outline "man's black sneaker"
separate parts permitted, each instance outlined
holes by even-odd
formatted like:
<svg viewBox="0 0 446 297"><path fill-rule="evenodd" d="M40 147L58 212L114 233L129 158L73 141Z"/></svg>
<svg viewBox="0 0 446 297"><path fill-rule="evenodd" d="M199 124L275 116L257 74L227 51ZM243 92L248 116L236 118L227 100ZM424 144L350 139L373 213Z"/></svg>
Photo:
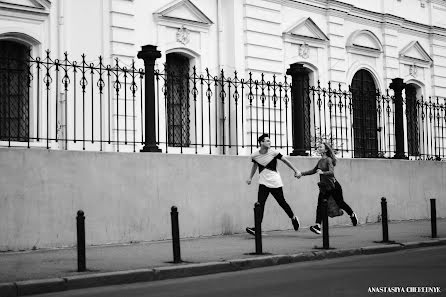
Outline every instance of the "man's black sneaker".
<svg viewBox="0 0 446 297"><path fill-rule="evenodd" d="M310 230L315 233L317 234L321 234L321 229L319 225L314 225L310 227Z"/></svg>
<svg viewBox="0 0 446 297"><path fill-rule="evenodd" d="M353 226L357 226L358 222L357 217L355 213L351 213L353 214L350 216Z"/></svg>
<svg viewBox="0 0 446 297"><path fill-rule="evenodd" d="M255 228L253 227L247 227L246 230L246 232L254 236L255 236Z"/></svg>
<svg viewBox="0 0 446 297"><path fill-rule="evenodd" d="M298 231L300 224L298 219L295 215L292 219L292 223L295 231Z"/></svg>

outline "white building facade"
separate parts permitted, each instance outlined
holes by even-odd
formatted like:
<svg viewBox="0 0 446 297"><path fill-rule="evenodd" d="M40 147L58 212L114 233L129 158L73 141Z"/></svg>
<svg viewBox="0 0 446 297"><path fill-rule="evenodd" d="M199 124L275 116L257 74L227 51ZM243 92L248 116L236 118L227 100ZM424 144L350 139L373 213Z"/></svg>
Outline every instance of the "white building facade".
<svg viewBox="0 0 446 297"><path fill-rule="evenodd" d="M393 78L403 78L407 91L419 98L446 98L446 0L381 0L377 1L275 0L93 0L59 1L38 0L0 1L0 52L4 57L24 47L30 50L33 57L45 57L48 48L52 58L63 61L65 52L71 61L80 60L83 53L87 63L97 64L101 55L104 65L113 64L117 59L122 67L131 67L134 59L137 68L143 67L143 62L135 57L143 45L155 45L162 56L156 60L156 67L162 69L164 64L171 65L177 74L181 67L188 67L188 83L181 88L182 83L160 75L161 85L156 85L157 107L157 136L162 150L189 152L224 152L249 153L259 133L268 132L281 147L291 147L293 142L292 109L288 102L292 95L284 80L290 65L301 64L306 71L309 85L326 88L329 83L344 90L355 83L385 94ZM28 113L28 133L34 135L47 128L52 148L67 148L69 144L53 144L58 137L72 139L75 128L63 128L71 125L81 105L75 106L71 96L77 91L82 95L82 87L70 73L70 83L77 83L75 90L64 92L62 76L51 80L60 81L60 86L47 92L38 90L36 79L30 82ZM95 119L97 124L85 123L78 129L91 131L91 140L96 135L108 135L109 139L131 139L143 133L142 106L116 92L108 90L102 94L111 98L108 102L84 108L83 117ZM351 130L355 117L346 110L346 100L330 119L331 137L339 141L338 148L354 147L359 140ZM435 144L429 155L445 154L445 112L439 108L429 132ZM420 122L414 127L407 118L404 123L405 132L412 131L416 136L406 136L405 149L410 155L423 149L410 147L411 137L420 142L425 142ZM321 118L313 100L308 111L307 129L311 136ZM389 137L386 147L394 148L395 127L374 139L380 148ZM209 73L216 78L222 74L232 82L219 84L217 79L205 80L192 77ZM378 116L367 119L380 133L386 122ZM170 102L165 98L177 92L188 93L187 98ZM3 99L4 111L11 113L11 99ZM56 102L47 104L37 102L39 96ZM96 99L97 89L83 95ZM251 78L259 83L249 86L247 82ZM101 111L101 118L96 120L96 109ZM120 78L111 76L112 84ZM236 74L244 83L234 80ZM420 119L423 115L417 113L414 117ZM121 81L126 89L129 83ZM371 127L360 126L365 131ZM325 119L328 111L322 111ZM144 95L138 91L136 97Z"/></svg>

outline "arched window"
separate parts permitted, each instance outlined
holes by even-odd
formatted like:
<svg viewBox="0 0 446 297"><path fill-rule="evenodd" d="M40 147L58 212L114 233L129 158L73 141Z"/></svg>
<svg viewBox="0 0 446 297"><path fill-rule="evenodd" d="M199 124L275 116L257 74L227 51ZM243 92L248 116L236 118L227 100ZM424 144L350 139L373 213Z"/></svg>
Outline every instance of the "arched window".
<svg viewBox="0 0 446 297"><path fill-rule="evenodd" d="M15 141L28 141L29 137L29 87L30 83L29 70L29 58L30 48L24 44L9 40L0 40L0 140Z"/></svg>
<svg viewBox="0 0 446 297"><path fill-rule="evenodd" d="M169 146L184 147L188 147L190 144L190 113L189 108L190 104L189 89L189 82L188 80L190 64L187 57L177 53L170 53L166 55L166 103L168 144Z"/></svg>
<svg viewBox="0 0 446 297"><path fill-rule="evenodd" d="M351 90L352 94L353 120L354 142L354 156L357 158L373 158L378 156L377 118L376 93L376 88L374 80L370 72L366 70L362 69L356 72L352 80Z"/></svg>

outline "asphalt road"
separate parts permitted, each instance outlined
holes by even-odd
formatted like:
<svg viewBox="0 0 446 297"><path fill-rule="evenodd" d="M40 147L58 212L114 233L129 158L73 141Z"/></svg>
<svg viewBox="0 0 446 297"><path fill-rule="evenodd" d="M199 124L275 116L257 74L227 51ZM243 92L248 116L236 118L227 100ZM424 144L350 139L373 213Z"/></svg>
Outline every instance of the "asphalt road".
<svg viewBox="0 0 446 297"><path fill-rule="evenodd" d="M435 247L380 254L376 255L356 256L318 261L305 262L236 272L162 281L77 290L40 295L35 295L42 297L66 297L70 296L85 297L137 297L141 296L160 297L221 297L243 297L320 296L324 297L337 296L446 296L446 247ZM397 292L402 289L412 291L417 289L420 293ZM392 290L393 292L383 293L382 290ZM428 290L430 293L422 293L421 290ZM368 291L378 290L379 294ZM438 294L431 291L442 291Z"/></svg>

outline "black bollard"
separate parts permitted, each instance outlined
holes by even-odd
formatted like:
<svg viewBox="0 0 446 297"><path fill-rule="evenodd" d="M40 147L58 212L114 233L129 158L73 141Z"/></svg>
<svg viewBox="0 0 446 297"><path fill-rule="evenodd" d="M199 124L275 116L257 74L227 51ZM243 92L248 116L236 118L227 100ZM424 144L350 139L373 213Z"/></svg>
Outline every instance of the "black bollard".
<svg viewBox="0 0 446 297"><path fill-rule="evenodd" d="M389 242L388 225L387 203L385 197L382 197L381 200L382 221L382 227L383 241L381 242Z"/></svg>
<svg viewBox="0 0 446 297"><path fill-rule="evenodd" d="M432 238L436 238L437 236L437 231L436 214L436 199L430 199L431 211L431 234Z"/></svg>
<svg viewBox="0 0 446 297"><path fill-rule="evenodd" d="M329 249L329 233L328 214L328 201L327 199L323 199L322 204L322 223L323 243L323 249Z"/></svg>
<svg viewBox="0 0 446 297"><path fill-rule="evenodd" d="M255 230L255 254L262 254L262 237L261 222L260 218L261 214L261 207L259 202L256 202L255 205L254 210Z"/></svg>
<svg viewBox="0 0 446 297"><path fill-rule="evenodd" d="M174 257L173 263L178 263L182 262L181 257L180 246L179 225L177 206L172 206L171 209L171 216L172 234L173 254L173 259Z"/></svg>
<svg viewBox="0 0 446 297"><path fill-rule="evenodd" d="M77 243L78 265L78 272L81 272L86 271L86 259L85 238L85 219L84 212L80 209L77 213L76 222L77 220Z"/></svg>

